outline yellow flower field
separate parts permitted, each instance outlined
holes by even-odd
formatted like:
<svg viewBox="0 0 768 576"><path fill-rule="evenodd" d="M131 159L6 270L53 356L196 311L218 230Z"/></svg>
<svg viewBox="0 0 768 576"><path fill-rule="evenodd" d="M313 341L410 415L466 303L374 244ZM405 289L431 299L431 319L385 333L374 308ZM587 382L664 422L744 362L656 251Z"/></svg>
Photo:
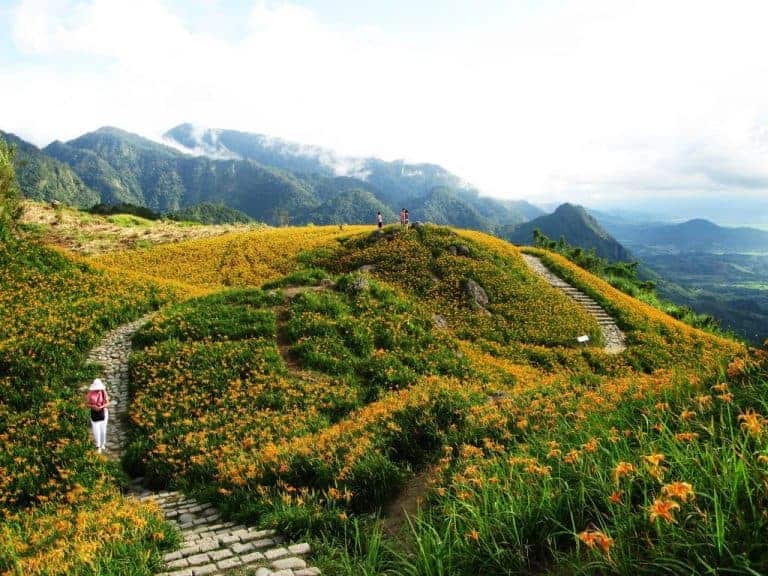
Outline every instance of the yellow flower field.
<svg viewBox="0 0 768 576"><path fill-rule="evenodd" d="M34 243L0 243L0 390L0 529L3 538L0 548L0 571L14 574L77 573L94 566L94 558L121 547L132 552L127 556L156 557L160 540L148 547L142 540L147 535L140 527L133 527L107 541L92 535L84 536L85 526L103 521L126 527L133 521L123 517L131 507L116 500L116 487L101 480L111 473L105 461L93 452L79 386L94 373L82 366L86 354L107 330L135 318L176 298L175 288L163 283L149 283L130 272L105 273L93 269L81 260ZM151 511L136 512L159 530L161 518ZM103 484L109 497L105 500L94 494Z"/></svg>
<svg viewBox="0 0 768 576"><path fill-rule="evenodd" d="M44 353L51 355L59 336L46 336L45 325L70 330L72 351L84 350L110 321L78 318L99 306L111 310L132 292L143 305L186 299L165 309L134 337L130 418L136 435L123 464L156 484L181 487L213 501L241 519L279 528L289 536L308 533L340 543L354 524L359 546L377 533L376 517L418 471L426 484L422 509L397 537L415 550L412 556L378 551L371 573L426 574L509 573L548 570L560 573L684 573L721 565L739 574L768 568L762 536L768 528L768 389L768 354L689 327L621 293L555 254L533 250L553 271L603 304L627 334L627 351L611 356L601 350L595 318L529 271L518 248L481 233L428 227L372 235L370 227L272 229L101 256L76 266L120 285L60 304L55 290L41 291L30 303L18 294L4 303L37 324ZM46 465L21 447L19 430L35 430L33 419L20 417L2 431L18 460L3 463L12 481L0 481L1 496L18 506L22 487ZM74 485L68 477L81 473L76 466L59 477L49 472L30 505L52 511ZM62 546L41 545L32 553L17 541L29 528L11 514L4 535L19 561L34 563ZM7 332L7 348L31 357L18 324ZM466 291L470 279L484 289L489 301L478 305ZM330 556L331 571L356 573L357 557L336 564ZM86 281L68 274L59 287L75 293ZM47 412L62 414L64 398L50 398ZM574 337L590 333L595 346L578 347ZM49 417L43 424L54 433L62 417ZM12 381L6 380L4 397L13 398ZM57 277L41 272L37 283ZM87 545L78 552L87 564Z"/></svg>
<svg viewBox="0 0 768 576"><path fill-rule="evenodd" d="M268 229L158 246L152 248L110 253L91 258L90 263L113 270L131 270L144 273L154 278L176 281L200 289L209 290L232 286L257 286L286 274L295 268L297 255L302 251L311 249L334 240L370 228L362 226L319 226L313 227Z"/></svg>

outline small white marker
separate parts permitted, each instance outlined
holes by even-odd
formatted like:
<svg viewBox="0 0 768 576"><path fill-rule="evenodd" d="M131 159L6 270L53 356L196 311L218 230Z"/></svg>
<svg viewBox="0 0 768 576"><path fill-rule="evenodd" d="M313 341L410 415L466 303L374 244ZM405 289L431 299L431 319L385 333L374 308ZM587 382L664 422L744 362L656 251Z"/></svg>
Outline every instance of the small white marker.
<svg viewBox="0 0 768 576"><path fill-rule="evenodd" d="M577 342L583 344L587 343L590 339L588 335L581 335L576 338Z"/></svg>

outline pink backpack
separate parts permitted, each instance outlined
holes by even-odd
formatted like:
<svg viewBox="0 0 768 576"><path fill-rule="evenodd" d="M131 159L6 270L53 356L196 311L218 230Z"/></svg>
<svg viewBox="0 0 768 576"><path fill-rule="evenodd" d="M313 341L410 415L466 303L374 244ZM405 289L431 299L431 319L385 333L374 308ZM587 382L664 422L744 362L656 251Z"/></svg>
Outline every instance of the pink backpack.
<svg viewBox="0 0 768 576"><path fill-rule="evenodd" d="M99 409L105 403L106 397L104 390L88 390L86 397L86 401L88 406L95 409Z"/></svg>

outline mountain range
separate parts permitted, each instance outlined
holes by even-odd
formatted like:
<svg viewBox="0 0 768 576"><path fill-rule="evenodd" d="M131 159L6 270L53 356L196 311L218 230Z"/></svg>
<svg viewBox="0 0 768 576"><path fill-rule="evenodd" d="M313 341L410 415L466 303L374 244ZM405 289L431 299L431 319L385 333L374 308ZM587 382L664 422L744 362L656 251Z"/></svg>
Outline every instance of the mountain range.
<svg viewBox="0 0 768 576"><path fill-rule="evenodd" d="M746 227L724 227L703 219L693 219L679 224L661 223L636 223L597 214L597 218L607 231L632 250L644 253L677 253L694 252L717 253L744 253L753 252L768 253L768 231Z"/></svg>
<svg viewBox="0 0 768 576"><path fill-rule="evenodd" d="M56 200L85 208L97 203L110 204L129 203L165 213L203 203L222 204L241 211L256 220L274 224L374 222L378 210L391 222L401 207L408 207L412 220L422 220L494 232L505 226L519 224L544 213L526 201L506 201L481 196L479 191L436 164L414 164L370 158L347 158L320 147L302 145L267 136L231 130L201 129L184 123L166 132L163 144L113 127L104 127L66 142L56 141L41 149L11 134L0 134L16 146L20 188L25 196L40 200Z"/></svg>

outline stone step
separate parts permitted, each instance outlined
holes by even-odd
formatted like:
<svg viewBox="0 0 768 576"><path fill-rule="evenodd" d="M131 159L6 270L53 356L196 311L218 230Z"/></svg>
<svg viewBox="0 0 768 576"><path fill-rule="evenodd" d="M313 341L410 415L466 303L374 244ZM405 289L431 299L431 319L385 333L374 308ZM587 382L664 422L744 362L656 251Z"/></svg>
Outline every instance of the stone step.
<svg viewBox="0 0 768 576"><path fill-rule="evenodd" d="M181 551L167 554L164 560L166 572L161 573L167 576L174 576L204 574L216 574L220 572L257 564L261 564L264 569L261 573L266 574L278 573L282 570L302 571L303 572L290 572L290 574L320 575L320 570L316 568L308 568L306 561L301 556L308 554L312 550L307 543L300 543L291 546L258 550L251 548L234 546L227 548L197 551L193 554L180 555Z"/></svg>
<svg viewBox="0 0 768 576"><path fill-rule="evenodd" d="M554 287L560 290L594 317L606 342L604 350L610 354L620 353L626 348L624 335L615 323L613 319L598 302L580 290L553 274L539 258L528 254L522 254L523 259L530 269Z"/></svg>

